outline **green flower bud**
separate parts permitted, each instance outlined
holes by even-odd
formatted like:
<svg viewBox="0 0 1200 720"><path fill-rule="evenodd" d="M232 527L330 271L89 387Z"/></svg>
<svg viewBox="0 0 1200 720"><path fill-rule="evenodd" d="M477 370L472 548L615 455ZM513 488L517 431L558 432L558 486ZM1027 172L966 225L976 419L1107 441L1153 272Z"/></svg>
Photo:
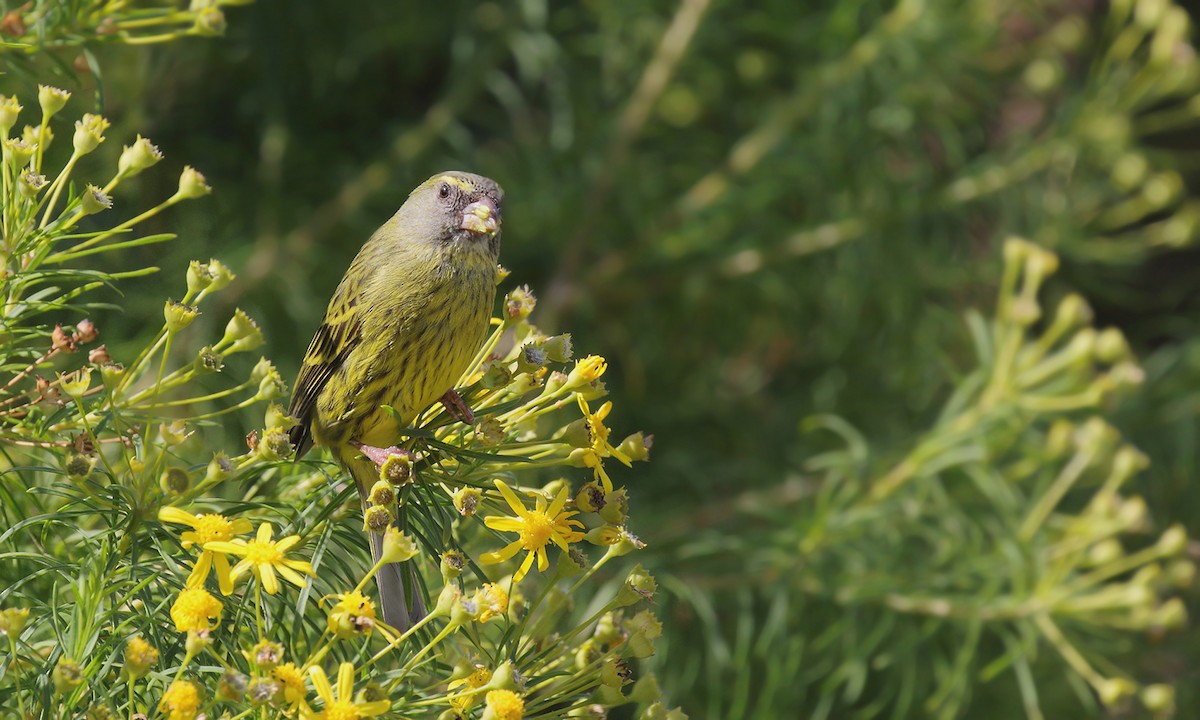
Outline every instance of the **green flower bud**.
<svg viewBox="0 0 1200 720"><path fill-rule="evenodd" d="M1143 705L1152 712L1166 714L1173 714L1175 706L1175 691L1173 686L1165 684L1152 684L1143 688L1140 693L1140 698Z"/></svg>
<svg viewBox="0 0 1200 720"><path fill-rule="evenodd" d="M452 497L453 503L457 511L464 517L470 517L474 516L478 508L481 496L480 491L475 487L464 486L455 491Z"/></svg>
<svg viewBox="0 0 1200 720"><path fill-rule="evenodd" d="M1023 297L1017 297L1012 302L1009 309L1009 319L1018 326L1027 327L1037 322L1041 316L1041 310L1040 306L1035 299Z"/></svg>
<svg viewBox="0 0 1200 720"><path fill-rule="evenodd" d="M1116 560L1124 555L1124 549L1120 541L1112 538L1108 538L1095 544L1088 550L1086 558L1087 565L1095 567L1107 564Z"/></svg>
<svg viewBox="0 0 1200 720"><path fill-rule="evenodd" d="M168 495L181 495L186 492L190 487L190 478L186 469L172 465L162 472L159 483L162 490Z"/></svg>
<svg viewBox="0 0 1200 720"><path fill-rule="evenodd" d="M639 720L688 720L687 716L680 708L668 709L660 703L656 702L648 707L641 715Z"/></svg>
<svg viewBox="0 0 1200 720"><path fill-rule="evenodd" d="M406 562L419 554L420 550L413 539L394 526L389 526L384 533L381 555L383 561L389 563Z"/></svg>
<svg viewBox="0 0 1200 720"><path fill-rule="evenodd" d="M411 456L401 453L393 453L387 457L380 467L380 478L396 486L403 486L413 481L414 477Z"/></svg>
<svg viewBox="0 0 1200 720"><path fill-rule="evenodd" d="M651 601L658 587L653 577L639 564L630 572L615 601L618 607L626 607L643 600Z"/></svg>
<svg viewBox="0 0 1200 720"><path fill-rule="evenodd" d="M47 181L44 175L38 174L31 171L24 171L18 177L18 189L25 199L34 199L38 194L46 185Z"/></svg>
<svg viewBox="0 0 1200 720"><path fill-rule="evenodd" d="M1171 171L1157 173L1150 177L1142 186L1142 197L1153 210L1159 210L1167 207L1181 196L1185 188L1182 178L1177 172Z"/></svg>
<svg viewBox="0 0 1200 720"><path fill-rule="evenodd" d="M197 375L206 375L221 371L223 368L223 355L213 350L211 346L204 346L198 353L193 363L193 372Z"/></svg>
<svg viewBox="0 0 1200 720"><path fill-rule="evenodd" d="M600 677L601 683L609 687L615 688L619 688L632 681L633 674L632 670L625 661L619 658L610 656L603 661L600 671Z"/></svg>
<svg viewBox="0 0 1200 720"><path fill-rule="evenodd" d="M178 189L174 196L182 200L189 199L193 199L205 196L212 192L212 188L207 184L204 176L193 168L186 165L180 176Z"/></svg>
<svg viewBox="0 0 1200 720"><path fill-rule="evenodd" d="M36 149L36 146L30 144L21 138L12 137L6 139L1 143L3 159L5 163L14 168L22 168L29 163Z"/></svg>
<svg viewBox="0 0 1200 720"><path fill-rule="evenodd" d="M1134 496L1121 502L1117 510L1116 517L1118 524L1123 528L1130 530L1141 528L1145 524L1148 513L1147 503L1141 496Z"/></svg>
<svg viewBox="0 0 1200 720"><path fill-rule="evenodd" d="M511 291L504 297L503 310L506 321L520 321L526 319L536 306L536 297L526 284Z"/></svg>
<svg viewBox="0 0 1200 720"><path fill-rule="evenodd" d="M10 130L15 125L22 108L16 97L12 97L0 95L0 137L7 138Z"/></svg>
<svg viewBox="0 0 1200 720"><path fill-rule="evenodd" d="M137 679L145 676L157 663L159 659L159 651L144 639L138 636L134 636L127 641L125 648L123 669L127 677L131 679Z"/></svg>
<svg viewBox="0 0 1200 720"><path fill-rule="evenodd" d="M54 134L49 126L43 127L30 125L26 125L23 130L21 137L29 146L40 147L43 152L49 147L53 140Z"/></svg>
<svg viewBox="0 0 1200 720"><path fill-rule="evenodd" d="M1194 582L1196 574L1196 564L1189 560L1183 558L1172 561L1167 567L1167 575L1174 586L1182 589L1190 587Z"/></svg>
<svg viewBox="0 0 1200 720"><path fill-rule="evenodd" d="M535 373L546 365L547 361L546 355L538 346L531 344L527 344L517 353L517 373Z"/></svg>
<svg viewBox="0 0 1200 720"><path fill-rule="evenodd" d="M568 333L554 336L546 339L542 344L542 349L550 362L559 363L565 363L572 359L573 355L572 336Z"/></svg>
<svg viewBox="0 0 1200 720"><path fill-rule="evenodd" d="M1094 351L1097 359L1106 364L1113 364L1130 358L1132 354L1124 336L1117 328L1106 328L1097 335Z"/></svg>
<svg viewBox="0 0 1200 720"><path fill-rule="evenodd" d="M1113 707L1124 698L1136 693L1137 686L1129 680L1122 678L1110 678L1101 680L1096 686L1096 690L1102 703L1106 706Z"/></svg>
<svg viewBox="0 0 1200 720"><path fill-rule="evenodd" d="M1186 626L1188 618L1188 613L1186 607L1181 599L1173 596L1155 611L1153 619L1153 625L1169 631L1179 630Z"/></svg>
<svg viewBox="0 0 1200 720"><path fill-rule="evenodd" d="M194 307L168 300L164 307L164 316L168 333L174 334L189 326L195 319L199 313L198 309Z"/></svg>
<svg viewBox="0 0 1200 720"><path fill-rule="evenodd" d="M44 85L39 85L39 91L38 96L43 118L48 120L63 108L71 96L70 92L55 87Z"/></svg>
<svg viewBox="0 0 1200 720"><path fill-rule="evenodd" d="M241 702L246 694L249 678L243 673L231 669L224 672L218 681L217 696L220 700L235 702Z"/></svg>
<svg viewBox="0 0 1200 720"><path fill-rule="evenodd" d="M608 546L608 554L614 556L622 556L645 548L647 545L636 536L630 533L625 529L621 527L619 536L616 542Z"/></svg>
<svg viewBox="0 0 1200 720"><path fill-rule="evenodd" d="M222 36L225 32L227 26L227 22L224 13L218 8L214 6L210 6L200 11L196 16L192 31L197 35L204 36Z"/></svg>
<svg viewBox="0 0 1200 720"><path fill-rule="evenodd" d="M108 362L100 366L101 379L107 388L115 388L123 378L125 373L125 367L119 363Z"/></svg>
<svg viewBox="0 0 1200 720"><path fill-rule="evenodd" d="M223 452L217 452L207 465L206 470L204 483L207 485L217 483L229 477L234 472L234 467L227 455Z"/></svg>
<svg viewBox="0 0 1200 720"><path fill-rule="evenodd" d="M599 659L602 655L599 642L593 639L588 639L582 643L576 651L574 657L576 670L584 670L590 666Z"/></svg>
<svg viewBox="0 0 1200 720"><path fill-rule="evenodd" d="M624 634L619 622L620 619L617 613L609 612L601 616L593 632L593 637L594 641L602 646L610 646L619 642L623 639Z"/></svg>
<svg viewBox="0 0 1200 720"><path fill-rule="evenodd" d="M642 705L656 702L661 699L662 694L654 674L650 673L638 679L631 690L629 696L631 702Z"/></svg>
<svg viewBox="0 0 1200 720"><path fill-rule="evenodd" d="M499 389L507 386L513 380L513 374L506 364L498 362L491 362L487 366L480 381L481 386L486 389L491 390Z"/></svg>
<svg viewBox="0 0 1200 720"><path fill-rule="evenodd" d="M1186 549L1187 543L1187 532L1181 524L1174 524L1165 531L1159 539L1156 545L1159 552L1163 555L1168 556L1180 554Z"/></svg>
<svg viewBox="0 0 1200 720"><path fill-rule="evenodd" d="M65 656L59 659L52 672L52 679L56 692L61 695L68 694L86 682L82 668L72 659Z"/></svg>
<svg viewBox="0 0 1200 720"><path fill-rule="evenodd" d="M59 375L59 385L61 390L69 396L77 401L81 400L90 387L91 381L92 368L85 367L70 373L63 375Z"/></svg>
<svg viewBox="0 0 1200 720"><path fill-rule="evenodd" d="M139 134L133 145L125 146L118 162L118 174L127 177L135 175L159 162L164 157L158 147Z"/></svg>
<svg viewBox="0 0 1200 720"><path fill-rule="evenodd" d="M544 381L543 395L547 396L556 394L565 387L568 377L566 374L560 371L551 371Z"/></svg>
<svg viewBox="0 0 1200 720"><path fill-rule="evenodd" d="M391 513L388 508L378 505L374 505L367 508L364 513L364 532L372 532L378 534L383 534L391 524L393 519Z"/></svg>
<svg viewBox="0 0 1200 720"><path fill-rule="evenodd" d="M628 515L628 492L622 487L605 494L603 506L598 511L601 518L612 525L623 525Z"/></svg>
<svg viewBox="0 0 1200 720"><path fill-rule="evenodd" d="M390 506L396 502L396 495L394 487L389 483L381 479L375 482L371 488L369 494L369 502L375 505Z"/></svg>
<svg viewBox="0 0 1200 720"><path fill-rule="evenodd" d="M93 456L74 453L67 458L64 468L68 480L78 484L88 479L91 475L97 462L97 458Z"/></svg>
<svg viewBox="0 0 1200 720"><path fill-rule="evenodd" d="M81 156L92 152L105 138L103 134L111 124L104 117L95 114L87 113L83 118L75 123L75 132L73 138L73 144L76 154Z"/></svg>
<svg viewBox="0 0 1200 720"><path fill-rule="evenodd" d="M251 678L247 685L246 696L250 701L251 705L256 707L263 706L272 701L281 691L279 684L270 678L256 676Z"/></svg>
<svg viewBox="0 0 1200 720"><path fill-rule="evenodd" d="M261 331L253 320L241 310L237 309L225 328L224 334L217 346L223 348L226 355L253 350L263 345L265 341Z"/></svg>
<svg viewBox="0 0 1200 720"><path fill-rule="evenodd" d="M441 556L440 565L440 572L444 581L448 583L459 576L467 564L466 558L460 551L454 550L445 551Z"/></svg>
<svg viewBox="0 0 1200 720"><path fill-rule="evenodd" d="M499 445L505 440L505 432L503 424L494 416L488 416L477 420L474 430L474 434L477 441L484 447L494 447Z"/></svg>
<svg viewBox="0 0 1200 720"><path fill-rule="evenodd" d="M449 617L453 614L455 606L457 607L462 596L462 591L456 586L448 582L441 591L433 609L430 614L435 617ZM443 557L443 568L445 568L444 555Z"/></svg>
<svg viewBox="0 0 1200 720"><path fill-rule="evenodd" d="M598 512L605 507L606 500L604 491L601 485L595 481L590 481L581 486L575 497L575 503L577 508L582 512L589 513Z"/></svg>
<svg viewBox="0 0 1200 720"><path fill-rule="evenodd" d="M498 665L493 672L490 680L485 687L490 690L507 690L519 692L524 692L524 679L513 665L511 661L506 660Z"/></svg>
<svg viewBox="0 0 1200 720"><path fill-rule="evenodd" d="M611 546L620 542L622 533L622 528L610 525L604 525L588 531L584 536L584 539L591 544L599 546Z"/></svg>
<svg viewBox="0 0 1200 720"><path fill-rule="evenodd" d="M276 462L288 459L292 456L294 449L286 431L280 427L264 428L264 432L255 452L259 459L266 462Z"/></svg>
<svg viewBox="0 0 1200 720"><path fill-rule="evenodd" d="M1128 192L1142 184L1149 170L1149 164L1144 155L1136 152L1126 152L1118 158L1113 164L1110 176L1115 187L1122 192Z"/></svg>
<svg viewBox="0 0 1200 720"><path fill-rule="evenodd" d="M191 434L187 429L186 422L180 418L167 423L162 423L159 427L159 436L161 441L167 446L175 446L184 442Z"/></svg>
<svg viewBox="0 0 1200 720"><path fill-rule="evenodd" d="M8 608L0 612L0 636L13 637L19 636L25 627L30 613L27 608Z"/></svg>
<svg viewBox="0 0 1200 720"><path fill-rule="evenodd" d="M185 642L185 650L187 654L193 656L198 655L211 645L211 630L203 629L205 630L190 630L187 635Z"/></svg>
<svg viewBox="0 0 1200 720"><path fill-rule="evenodd" d="M112 199L102 189L97 186L89 184L80 197L81 202L80 207L81 212L84 216L98 213L104 210L111 209L113 205Z"/></svg>
<svg viewBox="0 0 1200 720"><path fill-rule="evenodd" d="M650 451L653 445L654 435L646 435L640 431L627 436L618 447L618 451L620 452L631 461L635 462L642 461L649 461L650 457Z"/></svg>
<svg viewBox="0 0 1200 720"><path fill-rule="evenodd" d="M555 568L555 579L566 579L578 576L589 567L587 556L576 546L570 545L566 553L561 553Z"/></svg>

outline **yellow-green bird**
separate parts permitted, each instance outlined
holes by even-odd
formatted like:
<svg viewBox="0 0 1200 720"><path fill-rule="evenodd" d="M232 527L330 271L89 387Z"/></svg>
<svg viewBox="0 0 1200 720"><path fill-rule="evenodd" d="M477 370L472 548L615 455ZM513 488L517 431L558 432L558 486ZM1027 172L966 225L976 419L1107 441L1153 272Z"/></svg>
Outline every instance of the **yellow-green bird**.
<svg viewBox="0 0 1200 720"><path fill-rule="evenodd" d="M363 504L388 455L403 452L392 446L403 430L425 409L440 399L455 418L473 423L471 414L452 387L467 367L486 335L495 298L503 192L495 181L475 174L453 171L436 174L416 188L392 218L382 225L363 246L342 279L306 353L291 400L290 413L297 422L290 434L299 458L315 443L327 449L355 480ZM420 602L406 602L401 568L393 563L376 574L385 621L404 630L421 611ZM371 534L372 554L378 559L383 536ZM395 415L382 409L390 405Z"/></svg>

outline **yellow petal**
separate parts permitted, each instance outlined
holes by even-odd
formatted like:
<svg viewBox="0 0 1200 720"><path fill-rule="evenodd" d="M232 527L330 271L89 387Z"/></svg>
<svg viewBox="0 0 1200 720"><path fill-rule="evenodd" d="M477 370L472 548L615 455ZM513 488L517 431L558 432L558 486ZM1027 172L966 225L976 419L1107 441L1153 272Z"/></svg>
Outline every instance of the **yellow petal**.
<svg viewBox="0 0 1200 720"><path fill-rule="evenodd" d="M524 527L524 522L516 518L501 516L487 516L484 520L486 526L490 528L506 532L520 532Z"/></svg>
<svg viewBox="0 0 1200 720"><path fill-rule="evenodd" d="M483 553L480 557L480 563L485 564L495 564L512 558L520 549L522 544L520 539L511 543L501 550L494 552Z"/></svg>
<svg viewBox="0 0 1200 720"><path fill-rule="evenodd" d="M335 701L329 681L323 669L319 666L314 665L309 671L310 677L317 695L328 705Z"/></svg>
<svg viewBox="0 0 1200 720"><path fill-rule="evenodd" d="M273 534L273 529L272 524L268 522L265 522L260 525L255 538L260 542L266 543L270 541Z"/></svg>
<svg viewBox="0 0 1200 720"><path fill-rule="evenodd" d="M199 533L192 531L186 531L181 534L182 545L185 549L189 548L193 545L199 543L201 539Z"/></svg>
<svg viewBox="0 0 1200 720"><path fill-rule="evenodd" d="M208 575L212 565L213 553L207 552L202 552L198 558L193 569L186 582L187 587L202 587Z"/></svg>
<svg viewBox="0 0 1200 720"><path fill-rule="evenodd" d="M513 577L513 584L518 583L528 572L531 566L535 556L534 552L530 551L525 558L518 570Z"/></svg>
<svg viewBox="0 0 1200 720"><path fill-rule="evenodd" d="M275 568L282 577L298 587L304 587L306 582L304 577L291 568L284 564L275 565Z"/></svg>
<svg viewBox="0 0 1200 720"><path fill-rule="evenodd" d="M252 531L253 525L249 519L241 518L237 518L232 521L231 526L231 530L233 534L244 534Z"/></svg>
<svg viewBox="0 0 1200 720"><path fill-rule="evenodd" d="M160 522L165 522L189 525L194 528L197 522L197 518L194 514L184 511L178 508L168 506L160 508L158 518Z"/></svg>
<svg viewBox="0 0 1200 720"><path fill-rule="evenodd" d="M562 511L568 496L568 486L564 483L554 501L546 512L547 515L552 518L557 518Z"/></svg>
<svg viewBox="0 0 1200 720"><path fill-rule="evenodd" d="M359 716L368 717L376 716L388 711L391 706L391 702L387 700L377 700L379 701L363 702L355 705L355 709Z"/></svg>
<svg viewBox="0 0 1200 720"><path fill-rule="evenodd" d="M511 509L519 516L524 516L527 511L520 499L516 495L502 480L496 479L494 482Z"/></svg>
<svg viewBox="0 0 1200 720"><path fill-rule="evenodd" d="M214 563L220 590L222 594L227 596L233 593L233 581L229 564L227 558L222 554L214 554Z"/></svg>
<svg viewBox="0 0 1200 720"><path fill-rule="evenodd" d="M233 541L212 541L204 544L202 548L206 551L220 553L227 553L242 556L246 555L247 547L246 542L238 539Z"/></svg>
<svg viewBox="0 0 1200 720"><path fill-rule="evenodd" d="M265 591L272 596L279 591L279 585L274 566L265 563L254 566Z"/></svg>
<svg viewBox="0 0 1200 720"><path fill-rule="evenodd" d="M293 560L284 560L281 565L285 566L295 571L315 577L315 572L311 563L307 561Z"/></svg>
<svg viewBox="0 0 1200 720"><path fill-rule="evenodd" d="M352 663L348 662L344 662L339 666L337 687L339 700L347 701L351 700L353 696L354 672L354 667Z"/></svg>
<svg viewBox="0 0 1200 720"><path fill-rule="evenodd" d="M230 576L232 580L235 580L245 573L253 566L248 560L243 559L234 566L231 571Z"/></svg>
<svg viewBox="0 0 1200 720"><path fill-rule="evenodd" d="M281 552L285 552L292 547L299 543L301 538L297 535L293 535L282 539L276 543L276 549Z"/></svg>
<svg viewBox="0 0 1200 720"><path fill-rule="evenodd" d="M549 565L547 554L545 550L545 545L537 549L538 568L539 572L544 572L548 569Z"/></svg>
<svg viewBox="0 0 1200 720"><path fill-rule="evenodd" d="M566 552L569 551L569 545L565 542L561 533L554 533L551 535L551 539L562 551Z"/></svg>

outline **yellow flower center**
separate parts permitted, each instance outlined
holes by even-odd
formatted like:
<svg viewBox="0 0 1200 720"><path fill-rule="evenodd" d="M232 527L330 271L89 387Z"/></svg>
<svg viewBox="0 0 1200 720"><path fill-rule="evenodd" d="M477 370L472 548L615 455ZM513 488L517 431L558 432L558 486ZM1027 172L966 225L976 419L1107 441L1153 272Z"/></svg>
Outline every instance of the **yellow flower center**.
<svg viewBox="0 0 1200 720"><path fill-rule="evenodd" d="M211 629L212 625L209 619L220 615L222 608L222 603L202 588L187 588L182 591L170 611L172 619L176 625L178 631L183 632Z"/></svg>
<svg viewBox="0 0 1200 720"><path fill-rule="evenodd" d="M174 720L181 720L194 717L200 703L199 693L194 685L188 681L177 681L172 683L160 702L159 711L169 711L169 719Z"/></svg>
<svg viewBox="0 0 1200 720"><path fill-rule="evenodd" d="M264 541L252 540L247 543L247 547L245 557L248 561L254 564L277 564L283 561L283 553L277 549L275 542L271 541Z"/></svg>
<svg viewBox="0 0 1200 720"><path fill-rule="evenodd" d="M199 537L198 543L202 545L207 542L222 541L229 541L233 536L233 529L231 521L219 514L202 514L197 516L194 528Z"/></svg>
<svg viewBox="0 0 1200 720"><path fill-rule="evenodd" d="M329 704L321 716L325 720L358 720L360 716L355 706L351 701L339 700Z"/></svg>
<svg viewBox="0 0 1200 720"><path fill-rule="evenodd" d="M506 690L496 690L487 693L486 700L487 705L498 720L522 720L524 709L524 700L514 692Z"/></svg>
<svg viewBox="0 0 1200 720"><path fill-rule="evenodd" d="M376 616L374 605L362 592L352 591L339 596L339 601L335 606L331 612L345 612L357 616L365 616L374 619Z"/></svg>
<svg viewBox="0 0 1200 720"><path fill-rule="evenodd" d="M273 677L283 685L285 701L290 704L297 703L305 697L305 685L303 676L295 664L290 662L276 667L272 670Z"/></svg>
<svg viewBox="0 0 1200 720"><path fill-rule="evenodd" d="M527 550L535 551L544 547L549 541L554 531L554 525L550 518L543 512L531 512L523 518L523 526L520 532L522 547Z"/></svg>

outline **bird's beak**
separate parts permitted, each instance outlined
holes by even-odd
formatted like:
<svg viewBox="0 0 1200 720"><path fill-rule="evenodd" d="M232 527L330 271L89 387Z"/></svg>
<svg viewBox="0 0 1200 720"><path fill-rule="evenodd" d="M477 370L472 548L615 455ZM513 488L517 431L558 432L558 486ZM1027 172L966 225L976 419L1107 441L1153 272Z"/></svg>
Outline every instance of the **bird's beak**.
<svg viewBox="0 0 1200 720"><path fill-rule="evenodd" d="M489 236L493 235L498 231L500 224L500 218L499 213L493 201L486 196L464 207L460 228L475 233Z"/></svg>

